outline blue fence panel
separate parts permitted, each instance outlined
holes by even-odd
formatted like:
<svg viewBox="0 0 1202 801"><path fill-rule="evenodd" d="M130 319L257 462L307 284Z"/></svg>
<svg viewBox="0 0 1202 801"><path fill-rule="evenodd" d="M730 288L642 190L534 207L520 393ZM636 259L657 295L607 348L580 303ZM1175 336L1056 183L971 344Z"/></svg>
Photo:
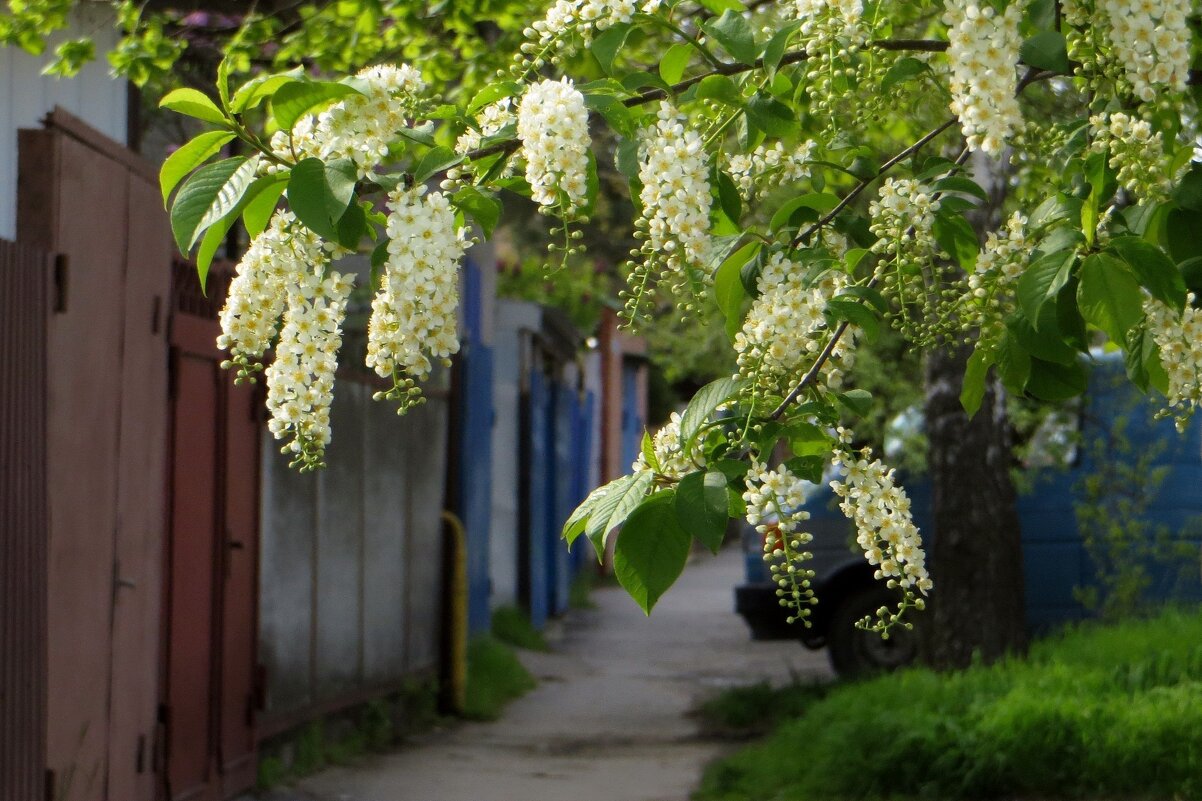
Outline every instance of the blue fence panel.
<svg viewBox="0 0 1202 801"><path fill-rule="evenodd" d="M645 426L639 408L638 383L638 369L636 365L628 363L622 367L622 408L621 412L622 432L622 447L623 471L627 471L641 451L641 442Z"/></svg>
<svg viewBox="0 0 1202 801"><path fill-rule="evenodd" d="M522 543L524 569L520 578L523 594L532 624L540 629L545 625L549 612L547 531L549 527L550 504L547 491L552 452L547 422L550 405L550 393L545 379L538 368L533 368L529 376L529 390L525 402L523 433L524 451L521 469L527 474L523 483L526 488L524 530L519 533Z"/></svg>
<svg viewBox="0 0 1202 801"><path fill-rule="evenodd" d="M473 633L484 633L490 628L489 525L491 514L492 426L494 414L493 399L493 353L483 342L481 334L483 301L481 268L473 259L466 259L464 266L464 291L463 304L465 335L462 343L458 418L460 423L458 464L459 506L455 511L464 523L467 533L469 604L468 610L469 630Z"/></svg>

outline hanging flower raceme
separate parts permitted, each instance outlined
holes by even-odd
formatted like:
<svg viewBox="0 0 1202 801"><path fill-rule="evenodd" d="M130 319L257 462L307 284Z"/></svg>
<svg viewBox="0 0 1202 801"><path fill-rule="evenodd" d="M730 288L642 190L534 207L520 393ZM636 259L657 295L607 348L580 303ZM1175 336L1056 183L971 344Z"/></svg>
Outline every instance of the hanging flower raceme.
<svg viewBox="0 0 1202 801"><path fill-rule="evenodd" d="M884 630L896 623L907 604L921 607L922 603L913 593L926 594L933 586L926 569L920 534L912 519L909 499L904 489L896 484L893 470L888 468L878 459L873 459L871 448L867 448L855 455L837 449L831 462L846 478L831 482L832 489L842 500L839 508L855 524L857 541L869 564L876 567L875 575L878 580L886 580L890 587L901 587L905 599L899 611L880 616L875 625L863 620L863 625ZM842 441L847 442L847 432L840 432Z"/></svg>
<svg viewBox="0 0 1202 801"><path fill-rule="evenodd" d="M506 126L515 121L512 105L514 99L507 97L485 106L480 111L476 118L476 127L470 127L457 138L455 148L456 152L465 156L471 151L481 147L482 140L499 132Z"/></svg>
<svg viewBox="0 0 1202 801"><path fill-rule="evenodd" d="M254 380L254 373L262 369L261 361L276 334L288 297L288 288L316 266L324 264L330 255L319 237L297 222L291 212L279 211L273 216L265 230L255 237L238 265L219 318L222 332L217 341L217 346L231 355L222 367L238 369L237 380Z"/></svg>
<svg viewBox="0 0 1202 801"><path fill-rule="evenodd" d="M792 384L797 378L797 373L810 365L826 343L827 323L824 315L828 301L846 287L846 276L829 271L807 286L803 265L789 261L781 254L773 254L765 264L757 281L758 296L754 301L734 342L740 374L750 379L754 388L780 393L783 384ZM832 389L841 386L843 372L851 366L856 330L848 330L840 339L823 368L823 383Z"/></svg>
<svg viewBox="0 0 1202 801"><path fill-rule="evenodd" d="M307 115L297 122L291 133L279 131L271 138L271 147L276 154L290 163L308 157L316 157L326 161L343 158L353 161L361 177L367 176L389 156L389 146L398 137L398 132L409 125L420 108L420 96L426 87L419 72L410 66L381 65L367 68L357 74L357 86L364 94L350 94L317 116Z"/></svg>
<svg viewBox="0 0 1202 801"><path fill-rule="evenodd" d="M1016 93L1016 66L1022 41L1019 31L1023 3L1014 0L1000 13L986 2L966 2L962 0L948 0L942 20L948 28L949 46L947 53L951 69L950 90L953 97L950 110L958 117L969 148L993 155L1000 154L1006 143L1022 126L1022 117Z"/></svg>
<svg viewBox="0 0 1202 801"><path fill-rule="evenodd" d="M863 21L863 0L794 0L794 16L802 22L799 32L808 43L807 51L816 54L834 44L845 44L863 45L867 40L867 28Z"/></svg>
<svg viewBox="0 0 1202 801"><path fill-rule="evenodd" d="M1144 302L1147 330L1152 336L1159 350L1161 363L1168 378L1167 398L1169 409L1176 417L1178 429L1183 431L1188 420L1202 402L1202 311L1194 307L1196 296L1189 292L1184 310L1179 314L1162 302L1148 297Z"/></svg>
<svg viewBox="0 0 1202 801"><path fill-rule="evenodd" d="M446 197L437 191L427 194L424 186L396 190L389 194L389 212L386 229L389 239L381 284L374 298L369 322L366 364L380 376L393 379L393 388L376 396L400 401L399 413L422 400L416 382L427 378L436 359L445 363L460 349L457 334L458 266L467 245L466 231L455 224L455 214Z"/></svg>
<svg viewBox="0 0 1202 801"><path fill-rule="evenodd" d="M522 45L521 51L531 67L536 69L562 52L563 43L576 34L587 45L596 34L604 31L615 25L630 22L637 12L652 13L660 7L662 0L645 0L641 4L635 0L557 0L549 8L544 18L535 22L523 32L527 41Z"/></svg>
<svg viewBox="0 0 1202 801"><path fill-rule="evenodd" d="M1158 202L1166 197L1172 186L1172 178L1169 174L1162 136L1146 121L1121 112L1116 112L1108 115L1096 115L1090 118L1091 148L1093 152L1108 153L1109 165L1116 170L1118 183L1142 201Z"/></svg>
<svg viewBox="0 0 1202 801"><path fill-rule="evenodd" d="M910 179L887 179L882 186L878 198L870 203L871 232L880 238L871 248L882 257L877 269L884 285L898 302L898 311L891 314L895 327L908 338L921 344L934 344L949 321L940 319L939 298L926 284L934 284L934 274L939 268L935 261L939 248L933 232L940 200L918 182Z"/></svg>
<svg viewBox="0 0 1202 801"><path fill-rule="evenodd" d="M680 436L681 415L674 411L668 421L656 433L652 438L652 454L656 464L649 464L646 454L640 453L632 466L633 473L651 471L670 480L676 481L705 465L700 442L694 441L688 453L684 452Z"/></svg>
<svg viewBox="0 0 1202 801"><path fill-rule="evenodd" d="M1003 228L989 233L984 246L979 253L973 273L968 276L968 287L962 317L963 323L982 329L981 339L989 339L991 329L995 329L1013 308L1015 287L1029 260L1031 245L1025 235L1026 217L1015 211Z"/></svg>
<svg viewBox="0 0 1202 801"><path fill-rule="evenodd" d="M789 623L808 618L814 597L811 581L815 573L803 564L813 556L803 548L812 541L812 535L801 528L810 515L802 508L806 500L808 485L782 465L774 470L754 462L745 478L746 519L764 538L764 560L771 563L770 570L778 587L776 594L781 605L793 611L787 619Z"/></svg>
<svg viewBox="0 0 1202 801"><path fill-rule="evenodd" d="M625 313L632 320L643 311L654 283L662 277L671 279L674 291L689 288L695 296L700 294L704 275L701 269L708 259L710 250L709 221L711 202L708 161L701 136L686 125L686 119L666 100L658 108L657 123L641 132L639 152L639 177L643 187L641 191L642 215L636 223L637 235L646 239L640 251L643 263L634 265L630 277L631 286Z"/></svg>
<svg viewBox="0 0 1202 801"><path fill-rule="evenodd" d="M1178 98L1187 91L1191 59L1191 35L1187 20L1193 9L1190 0L1098 0L1099 10L1105 15L1109 28L1109 38L1118 61L1123 67L1133 95L1143 103L1154 103L1163 94Z"/></svg>
<svg viewBox="0 0 1202 801"><path fill-rule="evenodd" d="M575 215L586 200L587 190L588 158L591 142L588 131L588 115L583 96L573 85L569 78L558 81L545 80L531 86L520 101L517 114L517 135L522 144L522 154L526 161L526 178L532 190L532 198L544 213L555 212L566 219Z"/></svg>
<svg viewBox="0 0 1202 801"><path fill-rule="evenodd" d="M738 187L741 195L746 200L751 198L757 187L768 187L792 184L810 177L810 163L814 156L816 143L808 139L789 151L779 140L770 145L766 143L756 147L750 154L737 154L730 157L728 164L730 174Z"/></svg>
<svg viewBox="0 0 1202 801"><path fill-rule="evenodd" d="M287 290L287 307L274 359L266 371L267 395L266 406L271 416L267 426L276 439L288 439L281 452L293 454L293 465L304 471L323 466L325 449L331 439L330 414L337 363L337 352L341 345L341 328L352 283L348 278L332 270L326 270L323 278L310 270L295 278Z"/></svg>

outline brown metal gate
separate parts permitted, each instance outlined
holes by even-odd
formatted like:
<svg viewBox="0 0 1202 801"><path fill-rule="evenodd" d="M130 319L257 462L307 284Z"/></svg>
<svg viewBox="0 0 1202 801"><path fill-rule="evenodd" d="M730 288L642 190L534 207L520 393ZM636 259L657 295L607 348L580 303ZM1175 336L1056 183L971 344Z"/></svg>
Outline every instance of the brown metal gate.
<svg viewBox="0 0 1202 801"><path fill-rule="evenodd" d="M193 271L177 264L172 299L172 410L170 524L165 587L164 709L167 726L167 796L174 801L221 799L252 786L255 778L255 662L258 532L258 437L256 393L248 386L234 387L230 374L220 369L221 353L216 349L217 317L227 280L219 270L209 278L211 297L202 297Z"/></svg>
<svg viewBox="0 0 1202 801"><path fill-rule="evenodd" d="M170 241L153 166L58 109L49 116L46 129L19 133L18 241L55 253L52 290L46 301L46 483L49 508L48 536L46 652L46 762L50 784L45 793L58 801L144 801L154 797L153 763L158 691L156 686L167 435L167 351L165 311L169 281Z"/></svg>
<svg viewBox="0 0 1202 801"><path fill-rule="evenodd" d="M45 337L50 261L46 253L0 240L0 799L43 799L43 767L45 763L45 721L46 535L47 516L45 458L46 412L46 346Z"/></svg>

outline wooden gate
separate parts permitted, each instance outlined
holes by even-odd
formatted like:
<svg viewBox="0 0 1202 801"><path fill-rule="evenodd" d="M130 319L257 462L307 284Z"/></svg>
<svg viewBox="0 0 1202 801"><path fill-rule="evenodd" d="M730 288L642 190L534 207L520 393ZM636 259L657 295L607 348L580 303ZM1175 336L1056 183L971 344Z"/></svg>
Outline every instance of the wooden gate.
<svg viewBox="0 0 1202 801"><path fill-rule="evenodd" d="M54 253L53 288L47 300L46 351L46 485L49 504L46 643L48 797L61 801L147 801L155 796L154 753L158 691L156 686L167 426L167 352L165 310L169 283L170 239L153 166L58 109L47 118L47 129L19 132L18 241Z"/></svg>
<svg viewBox="0 0 1202 801"><path fill-rule="evenodd" d="M258 531L258 432L256 394L251 386L233 386L232 375L219 367L223 355L216 349L217 317L229 275L216 270L209 280L210 298L201 295L194 271L177 264L172 296L171 367L172 426L171 447L170 528L166 557L164 593L164 716L167 726L166 796L173 801L223 799L252 786L255 778L255 664Z"/></svg>

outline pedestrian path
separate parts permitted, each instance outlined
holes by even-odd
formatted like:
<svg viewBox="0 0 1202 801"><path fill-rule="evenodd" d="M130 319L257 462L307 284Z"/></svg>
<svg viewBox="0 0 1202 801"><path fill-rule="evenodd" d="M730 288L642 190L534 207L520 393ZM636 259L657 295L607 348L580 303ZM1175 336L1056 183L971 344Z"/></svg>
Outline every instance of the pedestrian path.
<svg viewBox="0 0 1202 801"><path fill-rule="evenodd" d="M496 723L463 725L419 739L391 754L367 758L355 765L327 770L299 783L300 797L326 801L684 801L695 786L705 764L729 748L731 744L704 738L690 712L701 700L723 688L767 679L784 684L794 675L807 679L830 676L824 653L812 653L794 642L753 643L742 620L733 613L733 588L741 578L741 554L730 548L718 557L698 555L648 619L619 588L597 589L593 594L595 609L572 611L550 653L522 653L524 663L541 680L537 689L512 704Z"/></svg>

